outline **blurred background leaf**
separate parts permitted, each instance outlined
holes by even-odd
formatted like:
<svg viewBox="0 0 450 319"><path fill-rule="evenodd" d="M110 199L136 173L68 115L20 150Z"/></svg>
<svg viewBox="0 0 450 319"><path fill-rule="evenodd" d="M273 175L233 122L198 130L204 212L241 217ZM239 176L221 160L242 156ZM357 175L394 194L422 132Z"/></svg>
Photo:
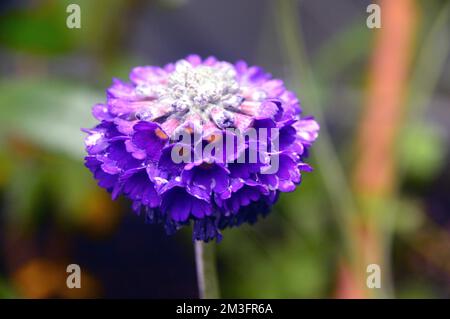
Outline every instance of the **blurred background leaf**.
<svg viewBox="0 0 450 319"><path fill-rule="evenodd" d="M73 83L65 83L64 81L40 79L28 79L24 80L8 80L0 83L0 105L6 106L0 109L0 119L2 136L12 133L17 134L48 150L61 152L81 161L84 152L83 145L83 135L79 127L92 127L94 122L88 106L102 100L104 96L95 91Z"/></svg>

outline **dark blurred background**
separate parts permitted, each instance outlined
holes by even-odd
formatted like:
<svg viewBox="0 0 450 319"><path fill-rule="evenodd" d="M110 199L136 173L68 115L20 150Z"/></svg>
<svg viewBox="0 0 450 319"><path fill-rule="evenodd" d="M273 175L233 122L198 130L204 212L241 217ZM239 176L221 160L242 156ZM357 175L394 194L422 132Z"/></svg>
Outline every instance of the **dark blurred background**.
<svg viewBox="0 0 450 319"><path fill-rule="evenodd" d="M132 213L127 200L112 201L107 193L98 187L83 163L83 136L79 127L92 127L95 123L90 113L91 105L105 100L105 91L114 76L126 80L129 70L136 65L161 65L194 53L234 62L239 59L261 66L286 82L299 96L305 114L314 114L321 125L321 134L310 159L315 171L304 176L303 184L293 193L283 195L271 214L256 224L225 231L224 241L217 245L221 296L232 298L300 298L397 297L450 298L450 58L450 2L441 0L340 0L229 0L128 0L1 0L0 9L0 298L84 298L97 297L120 298L197 298L195 269L190 229L167 238L162 227L145 224L141 218ZM382 288L366 290L366 266L373 263L380 264L382 273ZM78 263L82 271L82 289L66 288L66 265ZM382 29L368 29L366 7L373 2L381 5ZM66 8L73 2L81 7L81 29L66 28Z"/></svg>

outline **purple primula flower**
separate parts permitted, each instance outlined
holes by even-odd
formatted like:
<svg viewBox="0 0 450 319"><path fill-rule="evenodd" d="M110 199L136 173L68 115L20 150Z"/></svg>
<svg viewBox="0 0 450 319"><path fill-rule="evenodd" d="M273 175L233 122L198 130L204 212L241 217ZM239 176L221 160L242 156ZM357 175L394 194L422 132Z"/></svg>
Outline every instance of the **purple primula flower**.
<svg viewBox="0 0 450 319"><path fill-rule="evenodd" d="M129 83L115 79L108 90L106 103L94 105L92 113L99 123L95 128L83 130L88 134L85 140L87 154L85 162L100 186L112 193L113 198L123 194L132 201L134 210L138 213L144 212L147 222L164 224L167 232L172 233L183 226L193 223L193 239L207 241L222 238L221 229L247 223L253 223L261 216L267 215L281 192L291 192L300 184L303 171L311 171L311 167L304 162L309 149L318 136L319 126L313 117L302 117L299 102L294 93L287 90L281 80L275 79L259 67L249 66L243 61L232 64L210 57L203 60L198 55L192 55L162 68L153 66L137 67L131 71ZM232 146L228 148L228 141L233 141Z"/></svg>

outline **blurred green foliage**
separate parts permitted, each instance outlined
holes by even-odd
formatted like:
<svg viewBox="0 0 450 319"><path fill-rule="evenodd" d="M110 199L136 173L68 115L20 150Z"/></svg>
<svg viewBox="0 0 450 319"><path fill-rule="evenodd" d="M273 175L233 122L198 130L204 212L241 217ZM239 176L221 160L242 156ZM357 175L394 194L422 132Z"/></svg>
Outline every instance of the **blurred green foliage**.
<svg viewBox="0 0 450 319"><path fill-rule="evenodd" d="M443 165L448 154L445 146L445 141L441 132L430 124L426 125L423 123L410 123L404 130L399 143L400 149L399 162L404 163L409 163L405 167L404 173L407 177L412 179L421 184L429 182L439 172Z"/></svg>
<svg viewBox="0 0 450 319"><path fill-rule="evenodd" d="M17 298L17 295L11 287L4 279L0 277L0 299L4 299Z"/></svg>
<svg viewBox="0 0 450 319"><path fill-rule="evenodd" d="M84 0L73 1L69 0L54 1L50 0L43 0L29 7L8 11L2 15L0 21L0 43L4 46L17 51L45 56L51 56L63 54L76 50L83 50L93 54L113 55L114 47L109 46L116 44L120 33L119 25L116 20L118 16L123 23L126 17L120 15L127 6L134 2L119 0L98 0L94 1ZM82 10L81 15L82 27L78 29L70 29L66 27L66 19L68 15L66 11L67 6L73 3L78 4Z"/></svg>
<svg viewBox="0 0 450 319"><path fill-rule="evenodd" d="M10 79L6 81L0 82L0 105L6 106L0 108L0 119L2 135L5 136L11 132L25 137L40 146L44 146L46 149L64 153L80 161L84 152L83 145L83 135L79 127L92 127L95 123L88 106L95 104L103 99L103 95L91 89L62 80L37 78L35 79Z"/></svg>
<svg viewBox="0 0 450 319"><path fill-rule="evenodd" d="M63 2L51 2L47 1L45 5L33 7L28 10L15 10L1 17L0 22L0 41L3 45L15 50L43 55L51 55L66 52L73 48L76 44L74 34L66 28L61 28L61 25L65 25L65 7Z"/></svg>

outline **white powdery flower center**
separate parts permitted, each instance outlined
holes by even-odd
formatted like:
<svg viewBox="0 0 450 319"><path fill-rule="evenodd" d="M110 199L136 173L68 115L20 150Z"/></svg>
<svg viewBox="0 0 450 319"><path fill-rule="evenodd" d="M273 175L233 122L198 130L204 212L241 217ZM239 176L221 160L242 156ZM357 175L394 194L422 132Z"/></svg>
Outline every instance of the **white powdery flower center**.
<svg viewBox="0 0 450 319"><path fill-rule="evenodd" d="M176 127L182 127L186 123L193 123L201 127L210 123L220 128L228 127L233 124L234 117L233 113L237 112L244 99L234 66L226 62L218 62L211 66L201 65L194 66L186 60L179 60L175 65L174 71L168 75L165 81L155 85L140 85L136 87L136 94L144 98L150 98L151 103L138 111L138 118L145 120L152 120L163 117L168 122L172 121ZM175 129L166 128L171 132Z"/></svg>
<svg viewBox="0 0 450 319"><path fill-rule="evenodd" d="M195 67L185 60L181 60L176 63L175 70L169 77L165 94L159 98L169 103L178 111L188 111L200 113L207 113L210 106L220 106L220 107L235 106L243 100L238 96L239 90L239 85L236 79L236 73L232 65L225 62L220 62L213 66L200 65Z"/></svg>

